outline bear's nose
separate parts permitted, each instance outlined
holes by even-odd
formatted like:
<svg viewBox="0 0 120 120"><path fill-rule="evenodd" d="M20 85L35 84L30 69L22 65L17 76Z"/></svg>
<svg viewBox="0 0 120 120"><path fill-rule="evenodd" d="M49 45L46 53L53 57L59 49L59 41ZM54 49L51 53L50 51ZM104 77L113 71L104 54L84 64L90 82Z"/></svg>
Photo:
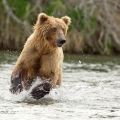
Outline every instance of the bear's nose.
<svg viewBox="0 0 120 120"><path fill-rule="evenodd" d="M67 40L64 39L60 40L60 44L64 44L66 41Z"/></svg>

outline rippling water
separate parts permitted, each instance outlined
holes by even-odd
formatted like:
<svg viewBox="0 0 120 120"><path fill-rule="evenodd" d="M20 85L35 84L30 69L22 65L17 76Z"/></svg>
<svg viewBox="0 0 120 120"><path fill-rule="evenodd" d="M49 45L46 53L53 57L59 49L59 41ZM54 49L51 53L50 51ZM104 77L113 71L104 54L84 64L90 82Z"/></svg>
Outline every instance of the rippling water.
<svg viewBox="0 0 120 120"><path fill-rule="evenodd" d="M120 57L110 56L93 56L73 55L65 54L65 60L63 66L63 83L62 87L53 89L46 97L38 101L34 100L28 96L28 92L24 91L18 95L13 95L8 91L10 84L10 75L14 65L19 53L15 52L11 52L7 51L8 52L0 52L0 119L3 120L38 120L36 119L45 120L101 120L120 120Z"/></svg>

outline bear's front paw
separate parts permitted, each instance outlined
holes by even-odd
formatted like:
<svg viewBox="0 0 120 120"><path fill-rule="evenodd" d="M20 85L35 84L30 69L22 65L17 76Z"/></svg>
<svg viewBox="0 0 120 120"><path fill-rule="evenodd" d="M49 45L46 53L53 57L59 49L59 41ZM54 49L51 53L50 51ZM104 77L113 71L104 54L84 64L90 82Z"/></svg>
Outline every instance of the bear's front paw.
<svg viewBox="0 0 120 120"><path fill-rule="evenodd" d="M18 86L12 85L11 85L9 90L10 90L11 93L16 94L21 92L22 90L22 85L20 84L16 85Z"/></svg>
<svg viewBox="0 0 120 120"><path fill-rule="evenodd" d="M11 79L11 84L10 89L9 89L11 93L16 94L21 92L23 88L22 89L21 78L21 74L20 73L18 74L12 74Z"/></svg>
<svg viewBox="0 0 120 120"><path fill-rule="evenodd" d="M52 85L50 81L46 81L42 83L43 84L38 85L34 88L33 88L31 93L30 94L31 97L37 100L43 97L47 94L49 94L50 90L52 89Z"/></svg>

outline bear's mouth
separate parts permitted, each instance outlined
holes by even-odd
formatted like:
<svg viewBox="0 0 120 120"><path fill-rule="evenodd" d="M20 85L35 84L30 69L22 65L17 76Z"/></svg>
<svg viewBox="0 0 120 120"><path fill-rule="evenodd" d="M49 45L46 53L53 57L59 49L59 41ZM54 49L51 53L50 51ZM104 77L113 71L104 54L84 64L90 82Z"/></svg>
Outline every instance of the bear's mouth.
<svg viewBox="0 0 120 120"><path fill-rule="evenodd" d="M63 43L64 45L66 41L65 39L58 39L56 43L56 46L61 47L62 47Z"/></svg>

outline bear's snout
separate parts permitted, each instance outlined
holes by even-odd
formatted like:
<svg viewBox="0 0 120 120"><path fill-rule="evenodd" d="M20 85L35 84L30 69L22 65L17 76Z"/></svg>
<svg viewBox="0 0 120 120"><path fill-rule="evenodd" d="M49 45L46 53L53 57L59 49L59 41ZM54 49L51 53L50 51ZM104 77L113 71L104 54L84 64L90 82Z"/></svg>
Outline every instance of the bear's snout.
<svg viewBox="0 0 120 120"><path fill-rule="evenodd" d="M66 39L58 39L56 44L59 48L60 47L66 42Z"/></svg>

